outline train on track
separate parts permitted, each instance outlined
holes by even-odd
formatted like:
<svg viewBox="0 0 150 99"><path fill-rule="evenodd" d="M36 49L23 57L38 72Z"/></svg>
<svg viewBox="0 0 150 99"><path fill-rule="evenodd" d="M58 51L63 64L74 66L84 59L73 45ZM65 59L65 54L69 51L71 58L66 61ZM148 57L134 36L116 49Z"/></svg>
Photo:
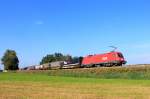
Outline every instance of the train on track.
<svg viewBox="0 0 150 99"><path fill-rule="evenodd" d="M56 69L64 69L79 68L95 67L108 67L117 66L121 66L127 63L127 62L124 57L122 53L120 52L115 51L111 51L111 52L101 54L89 55L84 57L80 57L78 61L78 63L73 63L65 64L65 62L63 61L59 61L48 63L42 65L38 65L26 67L21 69L22 70L41 70Z"/></svg>

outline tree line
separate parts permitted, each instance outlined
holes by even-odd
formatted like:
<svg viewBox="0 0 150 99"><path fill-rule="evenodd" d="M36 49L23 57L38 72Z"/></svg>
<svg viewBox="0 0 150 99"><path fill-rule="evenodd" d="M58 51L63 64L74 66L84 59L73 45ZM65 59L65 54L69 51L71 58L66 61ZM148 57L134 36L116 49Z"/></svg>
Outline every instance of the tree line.
<svg viewBox="0 0 150 99"><path fill-rule="evenodd" d="M74 57L70 55L65 55L61 53L56 53L52 54L48 54L42 58L42 60L40 62L41 65L47 63L58 61L64 61L68 63L68 64L75 63L81 63L82 57ZM4 70L18 70L19 68L19 59L15 50L11 50L10 49L6 50L6 51L1 59L2 63L4 66Z"/></svg>

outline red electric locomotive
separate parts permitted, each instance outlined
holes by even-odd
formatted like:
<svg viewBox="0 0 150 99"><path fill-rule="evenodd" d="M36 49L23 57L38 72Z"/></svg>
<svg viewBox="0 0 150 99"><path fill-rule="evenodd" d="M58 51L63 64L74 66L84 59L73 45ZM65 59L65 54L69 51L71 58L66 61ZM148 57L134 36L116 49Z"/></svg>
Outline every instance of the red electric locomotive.
<svg viewBox="0 0 150 99"><path fill-rule="evenodd" d="M82 66L85 67L100 66L120 66L124 64L126 64L126 62L124 58L122 53L120 52L113 51L111 52L102 54L90 55L87 56L83 58L82 62Z"/></svg>

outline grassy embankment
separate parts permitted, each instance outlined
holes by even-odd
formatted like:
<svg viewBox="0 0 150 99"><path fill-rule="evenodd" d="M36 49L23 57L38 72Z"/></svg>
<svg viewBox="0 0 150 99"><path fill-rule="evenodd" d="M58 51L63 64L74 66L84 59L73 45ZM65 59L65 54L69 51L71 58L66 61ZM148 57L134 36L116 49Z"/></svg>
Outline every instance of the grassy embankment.
<svg viewBox="0 0 150 99"><path fill-rule="evenodd" d="M149 65L147 66L131 67L108 67L92 68L86 68L74 69L70 69L56 70L40 71L23 71L21 72L31 73L40 74L38 73L42 74L45 74L51 76L57 76L74 77L80 77L95 78L112 79L143 79L147 80L150 79L150 67Z"/></svg>

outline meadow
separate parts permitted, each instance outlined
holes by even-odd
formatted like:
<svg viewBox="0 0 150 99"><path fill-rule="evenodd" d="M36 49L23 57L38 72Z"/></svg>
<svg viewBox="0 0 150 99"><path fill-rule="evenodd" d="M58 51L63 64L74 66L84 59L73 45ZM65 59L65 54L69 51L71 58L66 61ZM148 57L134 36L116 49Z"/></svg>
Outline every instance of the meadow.
<svg viewBox="0 0 150 99"><path fill-rule="evenodd" d="M0 73L0 99L149 99L150 97L150 80L145 80L147 79L143 77L149 77L147 76L142 77L138 76L142 73L146 72L146 74L141 74L143 75L147 75L148 69L139 70L136 72L138 77L133 76L131 80L131 77L127 78L122 78L120 77L121 73L125 73L125 71L113 68L115 74L118 70L118 76L111 76L114 74L108 75L108 73L106 77L106 73L107 73L111 71L112 73L112 69L109 70L105 68L106 71L101 72L102 73L100 74L105 73L105 76L100 76L95 75L91 74L87 74L90 76L85 76L85 70L90 72L96 69L97 71L97 68L92 69L87 69L89 70L83 69L65 70L61 70L39 71L30 71L14 72ZM127 73L129 72L129 74L126 74L128 76L130 75L129 70L126 70ZM52 72L56 74L53 75L51 74ZM78 76L76 72L80 73ZM80 75L84 73L83 77ZM63 75L62 74L62 73L67 73ZM100 68L99 73L100 73L101 69ZM137 72L139 71L140 73L138 74ZM75 72L72 74L70 73ZM131 68L130 71L132 71Z"/></svg>

